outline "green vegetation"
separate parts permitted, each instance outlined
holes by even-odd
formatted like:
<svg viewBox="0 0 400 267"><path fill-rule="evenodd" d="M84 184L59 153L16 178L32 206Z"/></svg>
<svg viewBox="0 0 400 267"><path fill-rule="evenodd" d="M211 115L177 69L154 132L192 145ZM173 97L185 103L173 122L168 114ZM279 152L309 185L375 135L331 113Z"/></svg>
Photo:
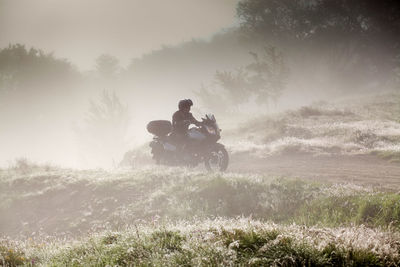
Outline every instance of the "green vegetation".
<svg viewBox="0 0 400 267"><path fill-rule="evenodd" d="M358 99L356 103L345 101L332 104L324 102L317 102L311 105L273 115L259 117L242 124L240 128L225 132L225 143L233 153L248 153L252 156L301 153L306 153L318 155L337 155L372 154L392 162L400 162L399 144L400 138L400 125L397 120L399 114L397 110L399 93L392 93Z"/></svg>
<svg viewBox="0 0 400 267"><path fill-rule="evenodd" d="M0 262L6 266L26 265L35 266L125 266L129 265L138 266L258 266L262 265L297 266L393 266L400 264L399 249L399 243L400 237L398 233L372 231L364 227L334 229L312 228L308 229L301 226L281 226L270 223L265 223L248 219L241 218L234 220L205 220L194 222L157 224L152 226L136 225L117 231L106 231L95 234L91 234L83 240L62 244L61 240L53 241L44 246L37 245L40 241L19 242L9 243L0 250ZM7 243L0 240L0 244Z"/></svg>
<svg viewBox="0 0 400 267"><path fill-rule="evenodd" d="M368 194L363 194L351 196L318 198L313 200L310 204L301 207L300 213L304 214L302 219L300 214L299 222L300 222L310 225L320 224L326 226L334 226L346 224L367 225L371 227L388 226L394 227L398 229L400 226L400 194L379 193L374 195Z"/></svg>
<svg viewBox="0 0 400 267"><path fill-rule="evenodd" d="M194 217L201 219L219 217L234 218L242 216L288 224L293 223L334 227L338 226L361 225L372 227L390 227L400 229L400 194L393 192L384 192L350 185L323 184L296 179L278 178L252 175L224 174L208 174L166 168L109 173L102 171L38 170L36 165L34 171L28 174L25 166L22 174L18 169L4 170L0 172L0 213L8 215L1 217L0 222L3 229L11 234L18 234L14 229L24 229L25 234L39 230L36 223L43 220L48 231L82 231L101 226L105 223L111 227L118 227L135 222L161 220L167 219L172 220L190 219ZM22 225L23 221L30 223Z"/></svg>
<svg viewBox="0 0 400 267"><path fill-rule="evenodd" d="M390 162L400 163L400 151L372 151L371 153L377 156L389 161Z"/></svg>
<svg viewBox="0 0 400 267"><path fill-rule="evenodd" d="M22 170L16 167L0 171L0 222L3 231L15 236L18 241L0 240L0 262L6 266L29 265L60 266L124 266L128 265L155 266L211 266L242 265L329 266L383 266L399 264L400 238L400 194L393 192L386 192L349 184L324 184L302 180L252 175L226 174L208 174L197 172L190 172L177 168L162 168L143 170L111 172L50 169L20 161ZM64 243L67 236L81 238ZM34 239L20 238L19 233ZM87 231L92 234L86 237L81 234ZM50 233L61 236L49 238Z"/></svg>
<svg viewBox="0 0 400 267"><path fill-rule="evenodd" d="M27 263L27 259L25 257L25 253L20 249L15 247L4 241L3 240L0 244L0 266L17 266L22 265Z"/></svg>
<svg viewBox="0 0 400 267"><path fill-rule="evenodd" d="M24 45L18 44L8 45L8 47L0 49L0 92L7 91L32 90L24 92L28 95L32 97L34 92L32 87L37 86L44 86L50 84L54 86L56 83L60 83L60 78L65 83L78 79L80 75L76 69L66 59L58 59L53 56L52 53L46 53L39 49L33 48L27 49ZM57 93L62 93L63 86L58 84L62 89L58 88Z"/></svg>
<svg viewBox="0 0 400 267"><path fill-rule="evenodd" d="M217 71L214 77L214 86L210 88L202 87L200 91L195 93L201 100L204 106L213 110L218 110L219 114L225 114L231 112L239 114L238 108L244 104L249 103L249 100L254 98L256 103L266 108L271 104L276 105L284 90L288 81L289 75L289 69L284 59L282 52L275 47L271 46L263 48L263 53L259 54L253 52L249 53L253 56L253 62L239 69L234 72L230 71Z"/></svg>

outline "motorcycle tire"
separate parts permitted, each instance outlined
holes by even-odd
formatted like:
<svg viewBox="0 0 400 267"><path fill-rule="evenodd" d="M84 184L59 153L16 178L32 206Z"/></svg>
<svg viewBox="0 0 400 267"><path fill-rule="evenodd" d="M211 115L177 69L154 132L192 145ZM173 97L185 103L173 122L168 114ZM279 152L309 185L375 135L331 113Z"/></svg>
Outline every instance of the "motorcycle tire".
<svg viewBox="0 0 400 267"><path fill-rule="evenodd" d="M229 163L229 155L224 145L217 143L211 150L209 156L207 156L204 163L206 168L208 172L214 172L218 171L222 172L226 171L227 168Z"/></svg>

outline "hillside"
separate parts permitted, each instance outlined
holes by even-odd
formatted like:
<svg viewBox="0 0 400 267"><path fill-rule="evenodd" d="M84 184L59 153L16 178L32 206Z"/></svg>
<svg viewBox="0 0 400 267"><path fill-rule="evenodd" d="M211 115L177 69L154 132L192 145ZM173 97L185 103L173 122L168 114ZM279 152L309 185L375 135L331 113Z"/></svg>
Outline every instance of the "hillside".
<svg viewBox="0 0 400 267"><path fill-rule="evenodd" d="M51 170L38 167L24 170L16 169L2 170L0 177L1 214L0 225L3 234L12 237L1 240L0 251L2 257L19 257L42 264L72 264L81 265L94 264L95 257L101 265L135 263L139 260L156 265L174 265L179 261L207 265L208 260L218 265L275 260L285 262L289 256L295 262L312 262L318 265L323 265L328 262L376 262L383 264L399 261L398 255L400 210L400 197L397 192L384 191L371 187L348 184L315 183L297 179L278 178L261 175L217 174L208 174L176 168L159 168L143 170L110 172L100 171L80 171L56 169ZM269 244L276 244L275 249L269 248ZM69 239L67 245L60 245ZM203 246L195 247L200 242Z"/></svg>
<svg viewBox="0 0 400 267"><path fill-rule="evenodd" d="M399 198L395 191L391 193L378 188L349 184L318 183L286 178L277 178L261 175L217 174L207 174L200 172L192 172L179 169L160 169L119 172L58 170L49 172L41 171L23 175L15 174L10 176L10 171L2 171L1 176L1 214L0 227L6 233L14 236L29 235L33 232L48 234L60 234L70 236L78 235L92 229L101 228L108 224L113 227L161 218L177 219L206 218L220 216L233 218L237 216L250 216L254 218L273 220L277 222L316 224L326 221L332 226L344 225L352 223L384 226L396 219L398 215L388 213L386 218L363 218L362 203L368 199L374 199L384 208L392 209L389 204ZM321 200L326 201L327 208L332 208L339 201L350 201L354 202L351 206L342 208L351 213L339 220L331 221L329 217L305 218L302 213L312 211L314 205L318 206ZM381 193L387 195L387 199L377 198ZM373 217L378 214L368 214Z"/></svg>
<svg viewBox="0 0 400 267"><path fill-rule="evenodd" d="M396 153L400 152L399 142L400 138L400 96L397 92L391 94L373 95L364 97L350 98L341 101L325 102L317 102L311 105L268 116L262 116L245 123L238 129L234 129L225 134L227 142L233 152L248 152L265 157L270 155L299 152L317 155L337 154L342 155L350 155L391 152Z"/></svg>
<svg viewBox="0 0 400 267"><path fill-rule="evenodd" d="M149 160L147 146L134 153L134 168L110 170L75 170L35 164L19 159L12 167L0 170L0 224L2 237L0 244L0 263L7 266L22 265L72 265L76 266L137 265L173 266L178 265L198 266L257 265L261 264L290 265L371 265L376 266L399 265L400 223L400 166L398 162L398 142L400 134L398 95L383 95L378 97L361 99L356 103L345 101L332 104L321 103L271 116L257 118L238 129L225 131L222 142L228 145L232 158L228 173L205 173L203 168L190 169L155 166Z"/></svg>

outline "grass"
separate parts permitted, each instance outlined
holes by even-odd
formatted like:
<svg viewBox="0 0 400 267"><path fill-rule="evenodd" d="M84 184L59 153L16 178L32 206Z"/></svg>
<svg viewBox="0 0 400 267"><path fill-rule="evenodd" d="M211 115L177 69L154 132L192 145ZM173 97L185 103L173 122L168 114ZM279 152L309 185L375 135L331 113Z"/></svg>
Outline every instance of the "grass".
<svg viewBox="0 0 400 267"><path fill-rule="evenodd" d="M234 218L238 216L244 216L262 220L271 220L277 223L298 223L333 227L363 224L372 227L390 227L400 228L400 196L397 192L382 192L368 188L360 187L349 184L322 184L303 180L252 175L224 174L210 174L186 171L176 168L163 168L112 173L101 171L79 171L63 170L33 173L25 175L0 172L0 215L0 226L11 235L27 234L40 231L39 224L43 227L42 231L55 233L62 232L71 235L108 225L118 227L134 222L153 221L167 218L173 220L190 219L194 217L201 219L220 217Z"/></svg>
<svg viewBox="0 0 400 267"><path fill-rule="evenodd" d="M97 171L49 170L35 170L25 174L13 169L0 171L0 225L2 230L12 236L14 241L7 239L0 241L0 265L11 266L23 265L66 266L124 266L129 265L150 266L234 266L261 265L306 266L382 266L400 264L398 258L400 239L400 196L395 190L391 192L349 184L325 184L296 179L270 177L260 175L210 174L174 168L155 168L142 170L113 172ZM64 246L65 240L71 240Z"/></svg>
<svg viewBox="0 0 400 267"><path fill-rule="evenodd" d="M319 154L366 154L376 151L386 151L378 153L383 157L396 162L400 162L399 153L400 128L399 117L399 93L394 94L386 94L381 96L367 97L354 103L338 103L333 104L323 103L318 103L273 115L259 117L242 125L241 128L233 130L224 136L227 145L233 153L240 153L247 152L254 155L262 154L266 155L302 153Z"/></svg>
<svg viewBox="0 0 400 267"><path fill-rule="evenodd" d="M349 224L362 225L366 225L370 227L394 227L398 229L400 228L400 195L396 193L378 193L373 195L367 194L359 194L351 196L335 197L323 197L315 199L307 205L301 207L297 221L309 225L315 225L317 224L326 226L351 225Z"/></svg>
<svg viewBox="0 0 400 267"><path fill-rule="evenodd" d="M294 225L286 226L242 218L226 219L204 220L193 222L164 223L151 226L147 225L137 225L116 231L107 231L91 234L82 240L64 243L61 239L54 241L46 246L39 247L33 242L21 242L7 245L9 250L14 250L23 247L16 258L6 258L1 249L0 260L4 266L14 266L22 264L34 266L261 266L395 266L400 264L399 251L400 233L386 232L374 230L363 227L339 228L335 229L319 228L306 228L302 226Z"/></svg>
<svg viewBox="0 0 400 267"><path fill-rule="evenodd" d="M374 155L376 155L379 157L389 161L389 162L400 163L400 151L374 151L370 152Z"/></svg>

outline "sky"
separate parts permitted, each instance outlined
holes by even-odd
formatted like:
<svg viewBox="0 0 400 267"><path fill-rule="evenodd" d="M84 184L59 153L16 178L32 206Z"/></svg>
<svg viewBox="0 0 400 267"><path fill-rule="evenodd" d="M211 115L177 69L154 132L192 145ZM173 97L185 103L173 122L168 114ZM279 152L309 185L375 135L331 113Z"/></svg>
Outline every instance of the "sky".
<svg viewBox="0 0 400 267"><path fill-rule="evenodd" d="M174 45L193 39L207 38L224 28L229 28L235 24L235 11L237 0L0 0L0 48L5 48L8 44L20 43L42 49L46 52L54 52L55 56L68 59L81 70L88 70L93 68L97 57L102 54L110 54L119 58L122 65L127 65L131 59L158 49L163 45Z"/></svg>

